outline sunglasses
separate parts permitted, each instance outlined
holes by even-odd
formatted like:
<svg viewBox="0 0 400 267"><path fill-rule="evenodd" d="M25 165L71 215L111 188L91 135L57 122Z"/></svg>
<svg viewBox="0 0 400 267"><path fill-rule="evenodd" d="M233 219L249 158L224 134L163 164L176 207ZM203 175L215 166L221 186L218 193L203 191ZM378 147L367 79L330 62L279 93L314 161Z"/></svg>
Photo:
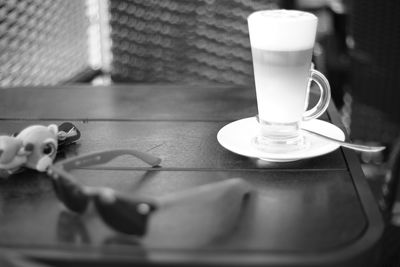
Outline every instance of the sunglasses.
<svg viewBox="0 0 400 267"><path fill-rule="evenodd" d="M129 197L108 187L96 187L80 185L69 171L80 168L106 163L117 157L125 155L130 155L139 159L153 167L159 166L161 159L144 152L127 149L120 149L118 150L110 150L98 152L77 156L58 162L48 168L47 174L52 177L52 183L56 196L68 209L77 213L82 214L86 211L90 203L93 202L97 212L106 224L115 230L127 234L142 236L146 233L148 219L150 214L157 209L157 205L153 200L142 198L137 198Z"/></svg>

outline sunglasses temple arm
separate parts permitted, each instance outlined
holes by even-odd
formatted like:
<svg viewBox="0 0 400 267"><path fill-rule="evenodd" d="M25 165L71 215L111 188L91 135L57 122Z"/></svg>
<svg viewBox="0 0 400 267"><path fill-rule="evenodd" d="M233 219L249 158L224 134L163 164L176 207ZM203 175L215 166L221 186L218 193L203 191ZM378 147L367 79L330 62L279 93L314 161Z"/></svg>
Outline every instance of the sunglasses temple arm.
<svg viewBox="0 0 400 267"><path fill-rule="evenodd" d="M161 162L160 158L153 156L145 152L135 150L125 149L120 149L118 150L109 150L87 154L74 159L64 161L62 164L65 170L70 170L76 168L85 167L109 162L110 161L119 156L126 155L131 155L145 162L151 166L154 167L158 166Z"/></svg>
<svg viewBox="0 0 400 267"><path fill-rule="evenodd" d="M126 153L136 157L140 159L148 164L153 167L159 166L161 162L161 158L157 157L145 152L134 150L126 150Z"/></svg>

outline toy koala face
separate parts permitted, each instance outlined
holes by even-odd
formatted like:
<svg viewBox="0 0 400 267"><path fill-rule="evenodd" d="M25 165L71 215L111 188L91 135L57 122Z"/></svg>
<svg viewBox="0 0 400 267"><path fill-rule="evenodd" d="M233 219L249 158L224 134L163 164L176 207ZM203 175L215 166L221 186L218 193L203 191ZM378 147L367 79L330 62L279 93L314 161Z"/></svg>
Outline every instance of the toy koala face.
<svg viewBox="0 0 400 267"><path fill-rule="evenodd" d="M48 126L36 125L31 126L26 128L17 135L16 138L22 141L24 149L28 153L27 160L24 166L41 171L45 171L47 167L51 165L56 155L58 143L57 138L58 129L57 125L52 124Z"/></svg>

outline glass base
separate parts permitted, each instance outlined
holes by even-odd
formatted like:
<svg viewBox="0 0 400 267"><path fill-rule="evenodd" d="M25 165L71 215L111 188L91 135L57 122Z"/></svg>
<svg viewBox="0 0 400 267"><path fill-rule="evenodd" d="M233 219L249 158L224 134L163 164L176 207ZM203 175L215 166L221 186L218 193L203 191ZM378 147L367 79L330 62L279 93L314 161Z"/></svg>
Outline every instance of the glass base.
<svg viewBox="0 0 400 267"><path fill-rule="evenodd" d="M310 145L301 133L300 130L299 122L289 123L270 123L260 120L259 119L259 124L260 128L259 133L254 139L254 144L258 150L269 153L283 153L300 151L305 149Z"/></svg>
<svg viewBox="0 0 400 267"><path fill-rule="evenodd" d="M297 135L299 136L293 138L287 139L272 139L267 137L261 136L256 136L253 141L254 144L257 149L264 152L281 154L290 152L294 152L304 150L309 147L309 143L305 137L301 135Z"/></svg>

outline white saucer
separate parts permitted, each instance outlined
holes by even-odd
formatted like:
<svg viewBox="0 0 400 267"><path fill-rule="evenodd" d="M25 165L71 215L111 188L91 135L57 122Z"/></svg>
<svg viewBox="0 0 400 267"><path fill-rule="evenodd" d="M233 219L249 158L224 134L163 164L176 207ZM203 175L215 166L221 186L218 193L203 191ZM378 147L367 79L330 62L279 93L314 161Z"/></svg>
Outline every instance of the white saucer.
<svg viewBox="0 0 400 267"><path fill-rule="evenodd" d="M251 117L232 122L220 129L217 136L218 142L225 148L237 154L249 157L257 158L268 161L277 162L287 162L319 156L329 153L337 149L339 145L321 138L310 135L305 132L302 133L309 143L309 146L303 150L301 150L285 153L272 153L259 150L255 147L253 141L258 131L258 123L255 117ZM345 136L342 130L336 126L330 123L316 119L308 121L302 123L302 128L311 130L339 140L344 140Z"/></svg>

